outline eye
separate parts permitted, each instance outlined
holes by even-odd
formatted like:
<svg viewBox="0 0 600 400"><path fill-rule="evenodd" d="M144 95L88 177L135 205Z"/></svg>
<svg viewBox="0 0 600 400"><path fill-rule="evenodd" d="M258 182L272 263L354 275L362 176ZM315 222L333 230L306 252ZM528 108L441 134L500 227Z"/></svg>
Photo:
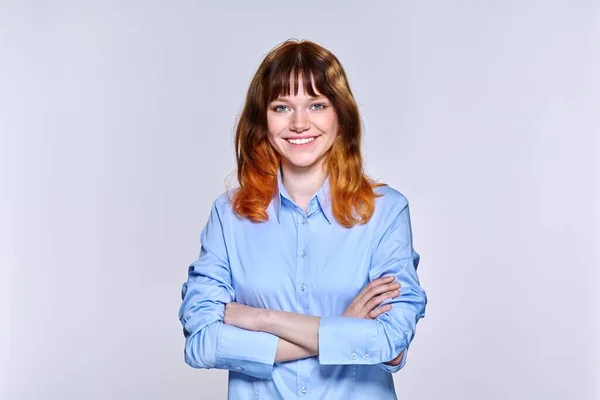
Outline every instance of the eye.
<svg viewBox="0 0 600 400"><path fill-rule="evenodd" d="M318 111L319 111L323 110L326 106L325 104L321 103L316 103L311 106L311 108L312 108Z"/></svg>
<svg viewBox="0 0 600 400"><path fill-rule="evenodd" d="M282 105L277 105L273 107L272 110L276 112L284 112L287 108L286 106Z"/></svg>

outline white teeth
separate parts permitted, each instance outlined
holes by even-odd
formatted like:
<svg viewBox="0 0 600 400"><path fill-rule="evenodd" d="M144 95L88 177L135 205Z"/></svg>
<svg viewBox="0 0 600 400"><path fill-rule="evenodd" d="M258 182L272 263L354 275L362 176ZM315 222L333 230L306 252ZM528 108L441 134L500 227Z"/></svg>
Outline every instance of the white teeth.
<svg viewBox="0 0 600 400"><path fill-rule="evenodd" d="M288 142L292 144L306 144L312 142L314 139L314 137L310 138L300 139L287 139Z"/></svg>

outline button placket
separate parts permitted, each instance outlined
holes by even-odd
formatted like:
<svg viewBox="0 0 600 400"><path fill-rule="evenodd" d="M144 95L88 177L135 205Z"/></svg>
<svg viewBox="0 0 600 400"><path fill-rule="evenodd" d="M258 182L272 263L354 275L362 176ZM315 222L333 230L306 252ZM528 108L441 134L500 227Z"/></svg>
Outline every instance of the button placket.
<svg viewBox="0 0 600 400"><path fill-rule="evenodd" d="M300 290L298 297L300 311L306 313L307 311L307 303L305 293L307 289L307 285L305 280L307 264L307 245L309 241L307 226L307 216L302 213L298 213L298 222L297 226L298 242L298 248L300 251L300 258L298 261L296 278L299 285L298 287Z"/></svg>
<svg viewBox="0 0 600 400"><path fill-rule="evenodd" d="M297 250L298 252L296 274L296 294L298 312L310 315L309 296L310 282L307 281L309 274L309 266L310 238L309 223L306 215L303 211L298 213L296 226L297 230ZM308 359L298 360L297 375L297 392L299 396L303 396L307 395L310 385L310 371L309 366L312 360Z"/></svg>

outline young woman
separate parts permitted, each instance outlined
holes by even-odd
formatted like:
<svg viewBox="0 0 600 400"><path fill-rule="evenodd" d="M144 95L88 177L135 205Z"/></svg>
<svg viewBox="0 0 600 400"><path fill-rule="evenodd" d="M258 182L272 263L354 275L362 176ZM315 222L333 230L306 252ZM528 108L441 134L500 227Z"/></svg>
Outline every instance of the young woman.
<svg viewBox="0 0 600 400"><path fill-rule="evenodd" d="M179 313L185 336L185 360L191 367L229 369L229 399L396 399L392 374L402 368L419 319L424 317L427 300L416 273L420 255L413 250L408 200L392 187L372 182L363 172L360 116L344 70L335 55L313 42L289 40L274 48L264 59L251 82L237 128L235 141L239 187L221 194L213 204L208 221L201 234L201 255L189 268L189 277L182 290L182 303Z"/></svg>

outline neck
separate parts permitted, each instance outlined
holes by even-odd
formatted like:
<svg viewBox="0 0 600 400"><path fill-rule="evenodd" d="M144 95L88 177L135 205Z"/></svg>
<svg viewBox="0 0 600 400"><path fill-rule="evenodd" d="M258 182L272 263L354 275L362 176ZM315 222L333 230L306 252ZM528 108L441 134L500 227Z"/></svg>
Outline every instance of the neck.
<svg viewBox="0 0 600 400"><path fill-rule="evenodd" d="M322 164L313 166L309 168L300 168L287 164L282 159L282 171L283 185L294 202L304 208L303 204L307 204L310 200L323 184L327 177L327 173L324 169Z"/></svg>

